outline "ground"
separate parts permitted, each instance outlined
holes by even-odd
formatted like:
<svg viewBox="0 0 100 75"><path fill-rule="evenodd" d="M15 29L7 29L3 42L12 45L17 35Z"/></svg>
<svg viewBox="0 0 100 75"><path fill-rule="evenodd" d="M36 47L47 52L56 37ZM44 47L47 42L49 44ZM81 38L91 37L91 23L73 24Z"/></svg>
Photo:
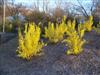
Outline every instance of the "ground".
<svg viewBox="0 0 100 75"><path fill-rule="evenodd" d="M74 55L66 55L65 52L66 48L65 44L60 43L54 44L49 44L45 47L43 48L44 54L44 55L37 57L33 57L30 61L24 60L18 57L17 58L16 50L18 46L18 42L17 37L16 37L9 41L5 43L0 45L0 75L100 75L100 35L97 34L93 31L89 32L87 32L84 38L88 41L87 42L84 47L84 51L80 54L76 56Z"/></svg>

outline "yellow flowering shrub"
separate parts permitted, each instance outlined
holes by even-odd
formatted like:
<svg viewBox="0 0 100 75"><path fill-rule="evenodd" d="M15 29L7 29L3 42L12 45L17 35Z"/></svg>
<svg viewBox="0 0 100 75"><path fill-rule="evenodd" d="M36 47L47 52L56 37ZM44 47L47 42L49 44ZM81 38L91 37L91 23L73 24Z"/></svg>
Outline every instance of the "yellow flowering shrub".
<svg viewBox="0 0 100 75"><path fill-rule="evenodd" d="M25 25L24 35L23 36L21 31L20 27L18 31L19 39L19 46L17 52L18 52L18 56L23 58L24 59L31 59L32 56L36 56L41 54L42 50L41 49L44 45L44 43L42 42L40 42L40 32L41 34L40 28L33 23L34 24L29 24L29 26L27 25Z"/></svg>
<svg viewBox="0 0 100 75"><path fill-rule="evenodd" d="M57 42L62 40L65 32L66 30L66 25L65 21L66 17L64 15L64 18L63 18L61 23L59 24L54 25L54 23L50 23L49 21L48 27L45 27L45 33L44 37L48 38L50 42L57 43Z"/></svg>
<svg viewBox="0 0 100 75"><path fill-rule="evenodd" d="M85 21L84 26L86 30L87 31L91 31L92 30L93 18L92 16L89 16L89 20Z"/></svg>
<svg viewBox="0 0 100 75"><path fill-rule="evenodd" d="M100 21L98 25L97 23L97 27L94 26L93 28L96 33L100 34Z"/></svg>
<svg viewBox="0 0 100 75"><path fill-rule="evenodd" d="M64 41L68 44L65 44L68 46L68 50L65 52L69 55L70 54L77 54L81 53L83 49L82 48L82 47L85 42L83 39L85 29L81 27L83 26L81 25L78 26L78 30L76 32L75 25L75 19L73 22L69 21L68 21L66 33L68 36Z"/></svg>

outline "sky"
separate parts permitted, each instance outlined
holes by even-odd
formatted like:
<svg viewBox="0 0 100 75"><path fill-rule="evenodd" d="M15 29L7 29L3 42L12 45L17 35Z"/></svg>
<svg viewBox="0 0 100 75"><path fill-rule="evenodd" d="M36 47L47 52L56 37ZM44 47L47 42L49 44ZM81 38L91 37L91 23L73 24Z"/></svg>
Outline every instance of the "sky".
<svg viewBox="0 0 100 75"><path fill-rule="evenodd" d="M25 5L30 6L35 2L37 2L37 0L15 0L15 3L22 3L22 4L25 4ZM63 1L63 2L71 2L71 3L77 4L77 0L61 0L61 1ZM50 1L50 4L52 6L55 5L55 1L57 1L57 0L49 0ZM90 3L91 0L80 0L80 1L83 1L84 4ZM40 3L40 5L43 0L39 0ZM60 0L59 1L60 1Z"/></svg>
<svg viewBox="0 0 100 75"><path fill-rule="evenodd" d="M30 8L32 8L35 2L36 4L37 0L15 0L15 2L16 4L21 3L26 6ZM84 5L85 9L89 10L87 9L89 9L91 4L91 0L79 0L83 3L81 4ZM63 1L64 4L65 2L69 4L72 4L70 3L77 5L78 5L78 4L77 0L60 0L59 1ZM49 7L51 8L55 8L56 6L55 1L58 1L58 0L49 0ZM42 6L43 2L42 4L43 0L39 0L40 9L42 9ZM63 3L62 8L64 5ZM66 5L66 4L65 3L65 5Z"/></svg>

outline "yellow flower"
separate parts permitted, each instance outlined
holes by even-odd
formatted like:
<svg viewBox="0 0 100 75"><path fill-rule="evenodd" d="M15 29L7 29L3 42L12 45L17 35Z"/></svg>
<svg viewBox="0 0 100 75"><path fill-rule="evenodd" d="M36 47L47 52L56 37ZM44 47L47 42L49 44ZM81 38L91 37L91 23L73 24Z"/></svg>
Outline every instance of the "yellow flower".
<svg viewBox="0 0 100 75"><path fill-rule="evenodd" d="M85 30L86 29L82 28L82 25L79 25L78 28L78 32L75 28L75 19L71 24L71 21L68 21L66 33L68 36L65 40L65 41L67 44L65 45L67 45L69 49L65 51L67 52L66 53L69 55L70 54L75 54L76 55L80 53L80 51L81 53L83 49L82 48L82 47L85 42L82 38L83 38Z"/></svg>
<svg viewBox="0 0 100 75"><path fill-rule="evenodd" d="M25 27L24 34L23 36L21 31L20 27L18 31L19 37L19 46L17 50L18 54L18 56L23 58L26 59L30 59L33 57L31 56L36 56L41 54L41 49L44 45L44 43L43 42L39 42L40 40L40 32L41 34L40 28L33 23L30 23L28 28L27 24L25 24Z"/></svg>
<svg viewBox="0 0 100 75"><path fill-rule="evenodd" d="M61 23L60 24L56 24L54 27L54 23L50 23L49 21L48 27L45 27L45 33L44 37L48 38L50 42L56 43L57 42L62 40L65 32L66 30L66 23L65 22L66 18L65 15Z"/></svg>
<svg viewBox="0 0 100 75"><path fill-rule="evenodd" d="M89 16L89 20L85 21L84 26L86 30L87 31L91 31L92 30L93 18L92 16Z"/></svg>

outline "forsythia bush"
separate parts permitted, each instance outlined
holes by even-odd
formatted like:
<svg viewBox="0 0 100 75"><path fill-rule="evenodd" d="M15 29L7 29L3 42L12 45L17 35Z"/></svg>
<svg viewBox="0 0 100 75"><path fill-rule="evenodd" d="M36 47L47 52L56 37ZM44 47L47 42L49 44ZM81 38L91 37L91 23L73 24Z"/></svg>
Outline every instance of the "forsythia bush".
<svg viewBox="0 0 100 75"><path fill-rule="evenodd" d="M19 46L17 52L18 52L18 56L23 58L25 59L29 59L33 56L36 56L41 54L41 49L44 45L44 43L43 42L39 42L40 40L40 32L41 34L40 28L33 23L34 24L29 24L29 28L28 25L25 25L24 35L23 36L20 27L18 32L19 36Z"/></svg>
<svg viewBox="0 0 100 75"><path fill-rule="evenodd" d="M57 42L63 39L64 34L66 30L66 25L65 21L66 17L64 15L64 18L63 18L61 23L60 24L56 24L54 27L54 23L50 23L49 21L48 27L45 27L45 33L44 37L48 38L50 42L56 43Z"/></svg>
<svg viewBox="0 0 100 75"><path fill-rule="evenodd" d="M89 20L85 21L84 26L86 29L86 31L91 31L92 30L93 18L92 16L89 16Z"/></svg>
<svg viewBox="0 0 100 75"><path fill-rule="evenodd" d="M70 49L65 52L69 55L70 54L80 54L78 53L82 52L83 48L82 50L82 47L85 42L85 40L83 40L83 38L85 30L82 25L79 25L78 30L79 31L76 31L75 26L75 19L73 22L69 21L68 22L66 33L68 36L64 41L68 44L66 44L68 47Z"/></svg>
<svg viewBox="0 0 100 75"><path fill-rule="evenodd" d="M100 34L100 22L97 26L97 27L94 26L93 28L96 33Z"/></svg>

